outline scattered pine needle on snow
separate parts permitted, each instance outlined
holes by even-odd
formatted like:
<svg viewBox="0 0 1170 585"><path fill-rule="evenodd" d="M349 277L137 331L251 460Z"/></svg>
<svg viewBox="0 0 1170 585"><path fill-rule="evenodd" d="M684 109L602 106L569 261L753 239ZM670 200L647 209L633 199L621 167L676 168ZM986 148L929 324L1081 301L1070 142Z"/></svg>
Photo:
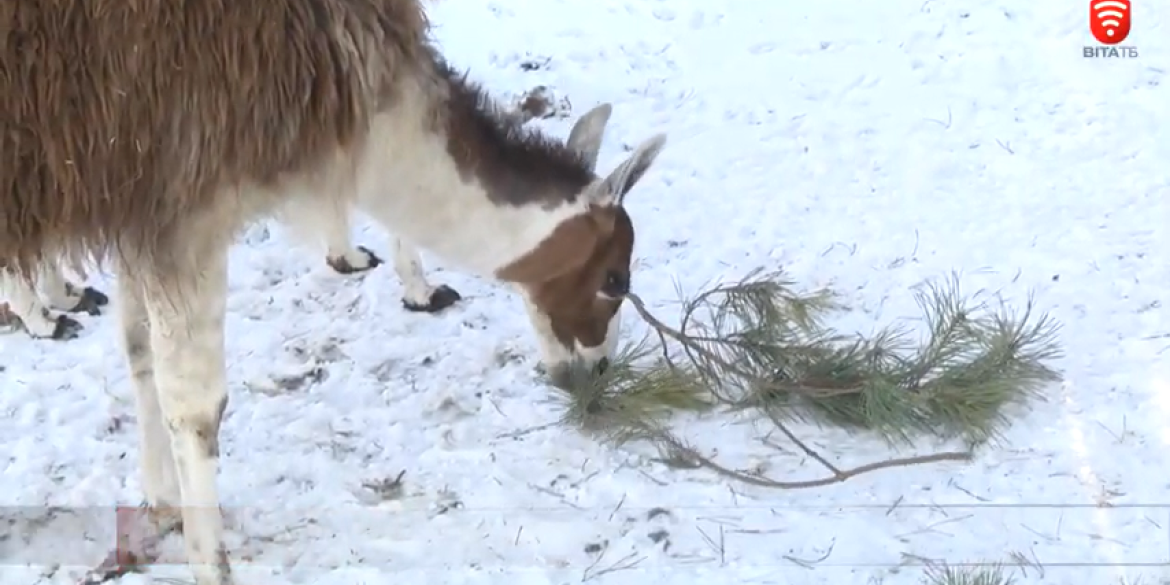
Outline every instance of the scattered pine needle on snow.
<svg viewBox="0 0 1170 585"><path fill-rule="evenodd" d="M713 286L683 301L680 325L671 327L649 312L643 300L632 293L629 300L656 335L625 346L601 378L574 380L564 420L616 444L641 439L659 446L666 461L680 467L705 468L754 485L791 489L830 485L878 469L951 460L970 460L975 448L995 438L1010 423L1011 407L1026 406L1044 386L1062 378L1046 363L1063 355L1056 337L1060 327L1046 315L1035 315L1031 297L1022 311L1011 310L1002 300L995 305L962 296L955 276L944 286L929 284L914 292L927 328L927 338L915 344L907 327L888 327L869 337L838 335L823 325L826 315L843 308L830 290L799 294L782 272L755 271L738 282ZM696 451L669 430L670 417L680 412L742 412L750 410L771 421L777 432L830 472L825 478L803 481L780 481L726 467ZM891 444L908 443L922 436L965 440L964 450L882 461L851 469L839 469L800 440L787 426L791 421L828 423L851 430L873 432Z"/></svg>

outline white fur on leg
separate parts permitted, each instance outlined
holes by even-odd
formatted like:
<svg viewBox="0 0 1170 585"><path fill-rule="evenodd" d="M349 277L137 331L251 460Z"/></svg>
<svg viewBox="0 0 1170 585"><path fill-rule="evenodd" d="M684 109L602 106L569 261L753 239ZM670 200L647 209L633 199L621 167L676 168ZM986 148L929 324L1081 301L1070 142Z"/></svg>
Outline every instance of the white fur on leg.
<svg viewBox="0 0 1170 585"><path fill-rule="evenodd" d="M81 288L72 285L67 281L62 272L58 262L46 263L40 275L40 287L46 296L50 306L55 309L63 311L74 311L83 301Z"/></svg>
<svg viewBox="0 0 1170 585"><path fill-rule="evenodd" d="M161 409L154 374L153 354L150 345L151 329L141 287L124 279L119 279L118 290L124 349L135 393L138 424L141 480L147 505L157 511L178 506L182 500L168 433Z"/></svg>
<svg viewBox="0 0 1170 585"><path fill-rule="evenodd" d="M217 484L219 451L218 444L219 426L227 400L224 328L226 305L227 263L226 247L208 246L185 257L192 262L170 273L178 280L165 286L145 286L143 298L150 319L150 337L160 408L167 425L182 497L182 517L187 554L197 585L224 585L233 581L223 544L223 523Z"/></svg>
<svg viewBox="0 0 1170 585"><path fill-rule="evenodd" d="M363 271L374 267L374 257L362 250L350 245L347 241L342 247L333 246L327 247L327 257L330 261L349 268L353 271Z"/></svg>
<svg viewBox="0 0 1170 585"><path fill-rule="evenodd" d="M52 338L57 329L57 322L51 315L47 307L43 305L35 289L9 270L0 270L0 297L7 301L11 312L20 318L25 328L32 337L41 338Z"/></svg>
<svg viewBox="0 0 1170 585"><path fill-rule="evenodd" d="M301 197L292 201L283 212L287 226L294 232L299 239L309 242L324 249L330 262L339 266L344 266L353 271L361 271L373 267L374 259L370 254L353 246L350 237L349 209L345 199Z"/></svg>
<svg viewBox="0 0 1170 585"><path fill-rule="evenodd" d="M435 289L426 279L420 255L416 248L405 242L400 238L395 238L394 247L394 268L404 288L404 301L419 306L426 306L431 304L432 295Z"/></svg>

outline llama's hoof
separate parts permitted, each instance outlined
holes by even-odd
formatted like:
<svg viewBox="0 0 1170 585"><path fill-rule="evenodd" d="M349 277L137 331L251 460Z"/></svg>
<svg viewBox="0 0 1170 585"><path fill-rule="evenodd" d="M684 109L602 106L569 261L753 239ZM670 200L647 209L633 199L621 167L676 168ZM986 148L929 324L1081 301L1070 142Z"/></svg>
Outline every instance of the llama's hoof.
<svg viewBox="0 0 1170 585"><path fill-rule="evenodd" d="M76 339L80 334L84 327L77 321L63 314L57 316L55 326L50 339L62 341Z"/></svg>
<svg viewBox="0 0 1170 585"><path fill-rule="evenodd" d="M365 256L364 261L352 262L345 256L328 257L326 261L328 265L340 274L347 275L365 271L372 269L382 264L383 260L372 251L364 246L356 246L356 250Z"/></svg>
<svg viewBox="0 0 1170 585"><path fill-rule="evenodd" d="M83 298L90 298L94 304L100 307L108 305L110 301L108 295L92 287L87 286L83 290Z"/></svg>
<svg viewBox="0 0 1170 585"><path fill-rule="evenodd" d="M418 312L437 313L453 305L457 302L462 299L461 295L454 289L446 285L440 285L432 291L428 302L424 304L416 303L405 299L402 301L405 309L414 312Z"/></svg>
<svg viewBox="0 0 1170 585"><path fill-rule="evenodd" d="M77 305L69 311L75 313L85 312L90 315L96 316L101 314L101 307L108 305L109 301L109 297L100 291L91 287L86 287L82 290Z"/></svg>

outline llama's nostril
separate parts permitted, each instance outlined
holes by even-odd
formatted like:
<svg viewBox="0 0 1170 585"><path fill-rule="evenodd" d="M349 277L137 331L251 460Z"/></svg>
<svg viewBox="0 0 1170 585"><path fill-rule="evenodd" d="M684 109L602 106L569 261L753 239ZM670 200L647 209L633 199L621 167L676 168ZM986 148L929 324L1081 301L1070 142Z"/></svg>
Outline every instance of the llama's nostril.
<svg viewBox="0 0 1170 585"><path fill-rule="evenodd" d="M608 369L610 365L609 358L603 357L597 362L596 370L598 374L604 374Z"/></svg>

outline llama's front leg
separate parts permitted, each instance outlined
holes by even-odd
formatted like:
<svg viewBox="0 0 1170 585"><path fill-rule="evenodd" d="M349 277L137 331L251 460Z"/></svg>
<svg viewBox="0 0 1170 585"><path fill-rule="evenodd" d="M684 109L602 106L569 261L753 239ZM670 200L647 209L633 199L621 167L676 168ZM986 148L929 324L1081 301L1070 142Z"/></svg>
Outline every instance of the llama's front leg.
<svg viewBox="0 0 1170 585"><path fill-rule="evenodd" d="M173 530L181 528L181 492L167 428L161 408L155 380L150 324L142 287L129 279L124 270L118 288L123 347L135 394L138 426L140 475L147 506L144 514L131 510L118 510L117 545L105 560L83 578L80 585L96 585L107 582L155 561L158 543Z"/></svg>
<svg viewBox="0 0 1170 585"><path fill-rule="evenodd" d="M11 271L6 269L0 269L0 297L7 301L10 312L20 320L20 325L31 337L58 340L68 340L76 338L83 328L77 321L63 314L54 317L48 307L43 305L34 287Z"/></svg>
<svg viewBox="0 0 1170 585"><path fill-rule="evenodd" d="M186 256L192 260L170 270L162 283L144 286L143 298L150 322L149 335L160 410L167 427L181 494L181 513L187 556L197 585L225 585L232 582L231 571L223 541L223 521L217 484L219 453L219 429L227 404L224 328L227 287L227 255L225 246Z"/></svg>
<svg viewBox="0 0 1170 585"><path fill-rule="evenodd" d="M326 252L326 263L337 272L343 274L352 274L369 270L380 265L384 261L365 246L352 246L350 240L349 206L345 200L339 199L305 197L292 201L284 211L285 223L299 239L324 248Z"/></svg>
<svg viewBox="0 0 1170 585"><path fill-rule="evenodd" d="M351 245L349 215L348 209L335 202L325 207L330 211L323 214L319 222L315 224L320 239L324 240L326 251L326 263L340 274L351 274L365 271L379 266L383 261L372 250L360 245Z"/></svg>
<svg viewBox="0 0 1170 585"><path fill-rule="evenodd" d="M451 306L462 298L456 290L444 284L434 287L427 281L419 252L400 238L394 238L395 255L394 260L395 271L404 287L403 306L410 311L436 313Z"/></svg>
<svg viewBox="0 0 1170 585"><path fill-rule="evenodd" d="M109 303L108 296L94 288L77 286L67 280L62 273L57 263L46 264L42 274L41 283L42 289L48 298L51 307L58 310L72 312L85 312L91 315L101 315L101 308Z"/></svg>
<svg viewBox="0 0 1170 585"><path fill-rule="evenodd" d="M332 242L327 246L326 263L338 273L347 275L366 271L380 265L383 262L373 251L362 245L351 246L347 239L340 239L336 242Z"/></svg>
<svg viewBox="0 0 1170 585"><path fill-rule="evenodd" d="M179 506L182 500L169 434L161 407L155 379L154 356L151 347L151 327L142 288L126 278L119 278L117 293L119 299L123 347L136 399L141 481L151 519L160 533L165 533L181 525Z"/></svg>

